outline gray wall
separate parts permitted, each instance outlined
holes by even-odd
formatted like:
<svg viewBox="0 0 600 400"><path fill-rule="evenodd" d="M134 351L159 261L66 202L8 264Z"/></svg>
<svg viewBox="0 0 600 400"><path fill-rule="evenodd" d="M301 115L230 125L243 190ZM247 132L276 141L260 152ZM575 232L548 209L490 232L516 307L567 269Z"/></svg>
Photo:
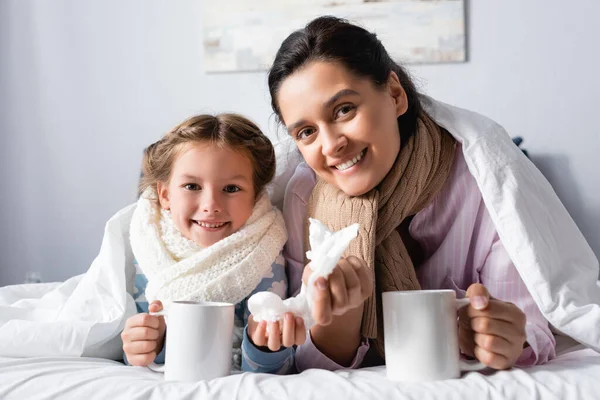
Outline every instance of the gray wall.
<svg viewBox="0 0 600 400"><path fill-rule="evenodd" d="M0 0L0 285L22 282L26 271L40 271L45 281L60 280L85 271L99 250L104 223L113 213L134 200L142 148L182 119L196 112L236 111L250 116L272 135L276 135L270 111L265 73L205 75L202 70L202 2L192 0L66 1ZM419 81L423 91L441 100L486 114L505 126L511 134L525 136L525 144L556 189L596 253L600 255L600 180L597 167L600 150L600 134L595 119L600 101L600 90L598 45L600 4L594 0L565 1L555 0L469 1L469 63L414 66L410 68Z"/></svg>

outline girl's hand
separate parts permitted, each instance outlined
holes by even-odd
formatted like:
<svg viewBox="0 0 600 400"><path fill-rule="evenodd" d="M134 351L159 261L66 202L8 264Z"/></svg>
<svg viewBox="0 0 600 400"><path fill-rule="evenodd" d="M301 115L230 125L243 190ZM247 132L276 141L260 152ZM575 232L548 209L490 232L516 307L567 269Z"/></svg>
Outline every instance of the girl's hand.
<svg viewBox="0 0 600 400"><path fill-rule="evenodd" d="M293 314L289 312L285 314L283 322L270 322L262 321L258 323L250 316L248 320L248 336L255 346L260 347L265 347L274 352L280 350L281 346L290 347L294 345L300 345L304 343L306 339L306 330L303 319L299 317L295 318ZM267 331L267 324L268 326L268 334Z"/></svg>
<svg viewBox="0 0 600 400"><path fill-rule="evenodd" d="M126 325L121 335L123 342L123 349L130 364L136 366L146 366L153 362L162 349L164 341L166 326L163 316L155 316L144 313L140 313L131 317L126 321ZM153 301L149 307L149 312L157 312L163 309L161 301Z"/></svg>
<svg viewBox="0 0 600 400"><path fill-rule="evenodd" d="M459 342L461 351L468 356L475 357L484 364L495 369L507 369L513 366L525 347L526 339L526 316L518 307L511 303L505 302L491 298L486 288L480 284L472 284L468 289L466 295L470 300L470 304L459 311Z"/></svg>
<svg viewBox="0 0 600 400"><path fill-rule="evenodd" d="M372 274L364 261L352 256L341 259L327 280L323 278L319 278L315 281L314 298L313 318L316 324L324 326L331 323L333 316L338 316L343 315L349 311L363 305L364 301L372 294L373 288L373 283ZM303 275L303 280L306 284L309 276L312 272L310 264L305 267Z"/></svg>

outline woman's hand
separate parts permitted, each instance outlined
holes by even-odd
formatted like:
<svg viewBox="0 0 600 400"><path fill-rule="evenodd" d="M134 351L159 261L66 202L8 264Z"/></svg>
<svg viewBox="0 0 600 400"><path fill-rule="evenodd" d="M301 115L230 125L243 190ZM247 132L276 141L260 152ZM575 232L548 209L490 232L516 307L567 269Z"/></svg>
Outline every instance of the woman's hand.
<svg viewBox="0 0 600 400"><path fill-rule="evenodd" d="M368 268L365 262L353 256L341 259L328 279L319 278L314 282L313 299L313 318L316 324L323 326L330 324L332 320L333 316L338 316L346 314L350 310L362 306L365 300L372 294L373 288L372 272ZM309 276L312 272L310 264L305 267L303 275L303 280L306 284Z"/></svg>
<svg viewBox="0 0 600 400"><path fill-rule="evenodd" d="M518 307L511 303L505 302L491 298L486 288L480 284L472 284L468 289L466 295L470 300L470 305L462 308L459 312L459 342L461 351L468 356L475 357L484 364L495 369L507 369L513 366L523 350L526 340L525 326L526 322L526 316Z"/></svg>
<svg viewBox="0 0 600 400"><path fill-rule="evenodd" d="M144 313L140 313L131 317L126 321L126 325L121 335L123 342L123 349L130 364L136 366L146 366L153 362L162 349L164 341L166 326L163 316L155 316ZM161 301L153 301L149 307L149 312L157 312L163 309Z"/></svg>
<svg viewBox="0 0 600 400"><path fill-rule="evenodd" d="M287 312L284 316L283 322L270 322L262 321L258 323L253 319L252 314L248 320L248 336L254 345L258 347L265 347L274 352L280 350L281 346L288 347L295 345L300 345L304 343L306 339L306 330L303 319L299 317L294 317L293 313Z"/></svg>

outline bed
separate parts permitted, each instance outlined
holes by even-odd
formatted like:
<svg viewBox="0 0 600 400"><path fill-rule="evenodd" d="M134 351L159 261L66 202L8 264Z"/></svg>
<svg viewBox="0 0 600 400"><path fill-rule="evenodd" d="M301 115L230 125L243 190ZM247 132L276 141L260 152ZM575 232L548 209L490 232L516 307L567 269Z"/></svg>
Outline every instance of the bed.
<svg viewBox="0 0 600 400"><path fill-rule="evenodd" d="M507 371L489 371L468 373L459 379L429 383L411 384L396 383L386 380L384 367L378 367L334 372L312 369L298 375L280 376L247 373L234 375L206 382L188 383L164 382L161 373L152 372L146 368L126 366L116 361L94 358L64 357L16 358L0 358L0 399L109 399L113 400L128 399L307 399L325 398L332 399L458 399L462 400L511 399L598 399L600 395L600 354L581 346L571 346L546 365L525 369L515 369Z"/></svg>

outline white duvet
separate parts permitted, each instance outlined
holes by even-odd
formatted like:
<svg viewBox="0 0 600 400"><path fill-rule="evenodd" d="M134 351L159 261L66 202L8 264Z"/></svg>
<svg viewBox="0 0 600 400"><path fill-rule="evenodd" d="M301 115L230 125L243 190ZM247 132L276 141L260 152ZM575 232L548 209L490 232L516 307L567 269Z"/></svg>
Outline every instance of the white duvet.
<svg viewBox="0 0 600 400"><path fill-rule="evenodd" d="M217 400L245 399L250 400L304 400L309 399L380 400L384 399L423 400L446 399L469 400L512 400L535 399L586 400L597 399L600 392L600 355L588 349L563 354L546 364L522 370L518 369L497 372L469 373L460 379L410 384L387 381L384 367L380 367L332 372L324 370L310 369L298 375L281 376L253 373L240 374L212 380L189 383L164 382L161 375L145 368L125 366L115 361L89 358L54 358L0 359L0 397L4 400L96 399L129 400L165 399L176 400L208 399Z"/></svg>
<svg viewBox="0 0 600 400"><path fill-rule="evenodd" d="M425 107L436 122L445 128L461 142L466 162L482 193L483 198L504 245L541 311L555 328L600 352L600 286L598 282L598 261L578 229L544 177L511 141L504 129L492 121L475 113L453 107L429 98L424 98ZM0 288L0 357L64 356L88 356L112 359L121 359L121 344L119 335L127 318L136 312L131 293L135 271L131 271L132 254L128 243L129 225L135 204L118 211L107 223L101 249L87 273L73 278L59 285L39 285ZM281 200L281 190L295 162L291 162L275 183L274 204ZM299 159L278 153L278 159Z"/></svg>

